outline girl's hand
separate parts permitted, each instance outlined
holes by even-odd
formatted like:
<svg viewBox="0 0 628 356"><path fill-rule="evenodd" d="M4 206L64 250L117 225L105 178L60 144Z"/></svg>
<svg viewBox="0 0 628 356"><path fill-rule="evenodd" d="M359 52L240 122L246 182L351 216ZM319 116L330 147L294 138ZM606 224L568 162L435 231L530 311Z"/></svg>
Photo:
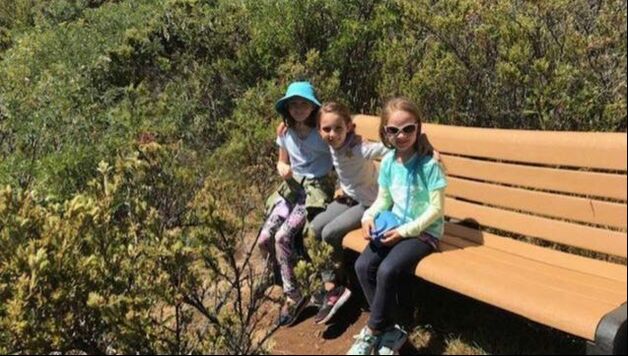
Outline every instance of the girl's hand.
<svg viewBox="0 0 628 356"><path fill-rule="evenodd" d="M381 242L384 246L391 247L393 246L401 240L404 238L398 233L399 232L395 229L384 233L384 237L381 240Z"/></svg>
<svg viewBox="0 0 628 356"><path fill-rule="evenodd" d="M276 131L277 137L285 135L287 133L288 127L284 124L286 123L282 122L277 126Z"/></svg>
<svg viewBox="0 0 628 356"><path fill-rule="evenodd" d="M440 163L441 161L441 157L440 153L436 150L434 150L432 155L434 160Z"/></svg>
<svg viewBox="0 0 628 356"><path fill-rule="evenodd" d="M366 240L370 241L371 239L371 233L374 228L374 223L373 219L368 219L362 222L362 228L363 238Z"/></svg>
<svg viewBox="0 0 628 356"><path fill-rule="evenodd" d="M291 178L292 176L292 171L290 165L284 162L280 161L277 164L277 168L279 175L283 178L281 179L287 180Z"/></svg>

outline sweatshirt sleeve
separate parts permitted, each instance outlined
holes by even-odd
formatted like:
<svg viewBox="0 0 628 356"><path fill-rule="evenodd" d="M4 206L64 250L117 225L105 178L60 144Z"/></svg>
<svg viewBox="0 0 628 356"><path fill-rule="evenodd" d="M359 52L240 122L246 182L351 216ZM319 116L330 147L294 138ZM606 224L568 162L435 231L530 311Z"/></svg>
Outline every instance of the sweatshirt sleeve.
<svg viewBox="0 0 628 356"><path fill-rule="evenodd" d="M359 148L363 157L369 160L372 160L381 158L389 152L392 150L383 145L383 143L379 142L375 143L371 142L363 142Z"/></svg>
<svg viewBox="0 0 628 356"><path fill-rule="evenodd" d="M417 218L399 227L397 230L402 237L409 237L418 236L439 218L444 215L444 189L432 190L429 195L430 199L430 203L427 209Z"/></svg>
<svg viewBox="0 0 628 356"><path fill-rule="evenodd" d="M367 220L373 220L377 214L382 211L388 210L392 207L393 203L392 197L388 188L380 186L379 188L377 197L375 201L368 210L367 209L363 215L362 220L363 222Z"/></svg>

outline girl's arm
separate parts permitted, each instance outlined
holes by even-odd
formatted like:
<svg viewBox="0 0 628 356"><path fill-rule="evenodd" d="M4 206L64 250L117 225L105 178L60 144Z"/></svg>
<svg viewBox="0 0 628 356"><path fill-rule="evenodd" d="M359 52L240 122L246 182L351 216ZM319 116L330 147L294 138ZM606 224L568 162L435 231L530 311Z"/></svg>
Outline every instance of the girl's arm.
<svg viewBox="0 0 628 356"><path fill-rule="evenodd" d="M289 156L287 150L280 146L278 156L277 169L280 176L285 180L286 180L292 177L292 172L290 164Z"/></svg>
<svg viewBox="0 0 628 356"><path fill-rule="evenodd" d="M397 228L399 235L404 238L418 236L439 218L444 215L444 189L439 189L430 192L429 196L430 198L430 203L428 209L416 219Z"/></svg>
<svg viewBox="0 0 628 356"><path fill-rule="evenodd" d="M363 142L360 146L360 150L363 157L369 160L378 159L382 157L386 154L392 150L386 147L381 142L375 143L367 142Z"/></svg>
<svg viewBox="0 0 628 356"><path fill-rule="evenodd" d="M392 197L388 188L380 186L378 190L378 195L376 199L369 209L366 210L362 217L362 221L369 219L374 219L377 213L383 211L388 210L392 207L393 203Z"/></svg>
<svg viewBox="0 0 628 356"><path fill-rule="evenodd" d="M276 133L277 137L279 137L284 136L287 132L288 128L286 124L282 121L277 127L276 129Z"/></svg>
<svg viewBox="0 0 628 356"><path fill-rule="evenodd" d="M392 150L386 147L381 142L373 143L369 142L365 142L361 144L360 149L363 157L370 160L379 159ZM432 149L431 153L434 160L440 163L441 160L439 151L433 150Z"/></svg>

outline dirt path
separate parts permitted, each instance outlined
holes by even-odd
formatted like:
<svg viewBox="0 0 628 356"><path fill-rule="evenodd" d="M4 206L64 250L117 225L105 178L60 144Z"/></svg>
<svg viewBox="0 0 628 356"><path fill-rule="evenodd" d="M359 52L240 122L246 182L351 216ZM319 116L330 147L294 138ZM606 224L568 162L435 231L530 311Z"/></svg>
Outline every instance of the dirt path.
<svg viewBox="0 0 628 356"><path fill-rule="evenodd" d="M343 307L328 325L318 325L312 320L317 311L315 307L309 307L303 313L299 321L291 327L279 329L274 336L273 341L272 354L276 355L301 354L314 354L321 355L346 354L353 343L353 335L357 335L362 327L366 324L368 317L368 313L361 311L359 307L353 303L343 306Z"/></svg>
<svg viewBox="0 0 628 356"><path fill-rule="evenodd" d="M359 334L360 330L365 326L369 317L369 313L362 311L360 301L352 297L328 325L318 325L314 323L313 318L317 311L316 307L309 307L305 310L296 324L291 327L279 329L272 338L271 345L271 354L276 355L345 355L355 340L353 336ZM430 353L428 348L417 348L414 344L415 340L408 340L399 353L403 355Z"/></svg>
<svg viewBox="0 0 628 356"><path fill-rule="evenodd" d="M271 354L278 355L303 354L307 355L312 354L322 355L345 354L354 342L353 335L357 335L362 327L367 323L368 313L362 312L359 301L353 296L338 312L336 316L326 325L317 325L313 320L315 315L318 311L316 307L310 306L305 309L298 320L293 326L281 328L273 335L269 343ZM271 303L263 305L271 312L264 324L269 325L274 324L279 313L280 305ZM251 264L257 269L255 273L260 273L263 261L257 249L252 257ZM244 238L246 242L241 248L238 256L241 260L244 253L255 239L255 235L249 234ZM282 295L281 286L275 284L270 292L271 297L280 300Z"/></svg>

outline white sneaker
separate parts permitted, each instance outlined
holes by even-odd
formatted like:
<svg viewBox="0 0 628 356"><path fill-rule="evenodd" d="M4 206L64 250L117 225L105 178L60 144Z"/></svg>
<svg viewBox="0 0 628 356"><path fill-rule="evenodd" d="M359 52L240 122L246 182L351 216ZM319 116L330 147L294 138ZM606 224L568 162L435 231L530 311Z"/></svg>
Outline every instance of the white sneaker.
<svg viewBox="0 0 628 356"><path fill-rule="evenodd" d="M380 337L372 334L366 325L361 331L359 335L353 336L356 340L350 349L347 353L347 355L371 355L379 342Z"/></svg>

